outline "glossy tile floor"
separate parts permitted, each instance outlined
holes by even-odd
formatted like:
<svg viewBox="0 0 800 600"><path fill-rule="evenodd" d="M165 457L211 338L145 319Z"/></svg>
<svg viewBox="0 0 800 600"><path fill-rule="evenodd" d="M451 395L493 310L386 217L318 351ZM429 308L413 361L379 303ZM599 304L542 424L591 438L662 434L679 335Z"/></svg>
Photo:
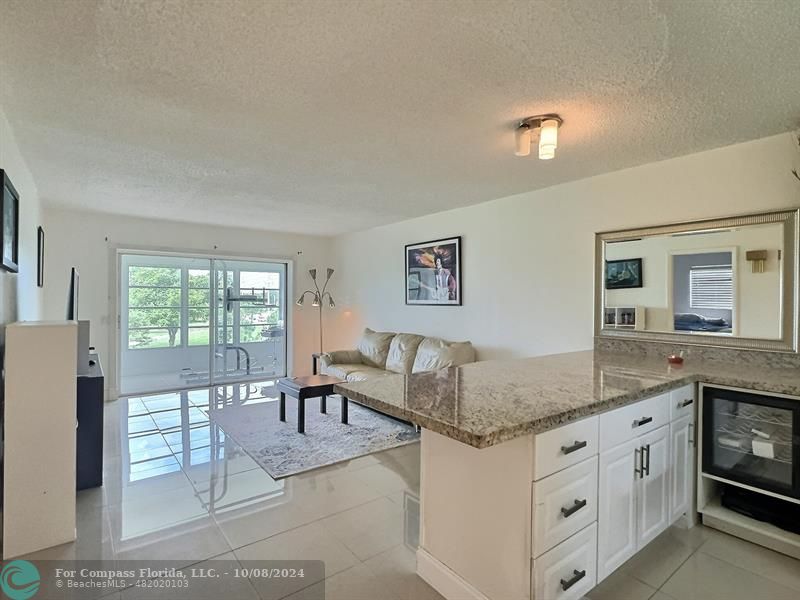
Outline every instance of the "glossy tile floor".
<svg viewBox="0 0 800 600"><path fill-rule="evenodd" d="M250 560L321 559L326 565L325 596L329 600L430 600L442 598L415 574L415 549L418 542L419 444L405 446L279 481L273 480L205 415L209 404L270 402L275 394L271 384L250 384L118 400L106 405L105 486L78 493L78 541L41 552L25 558L126 559L171 560L185 566L200 565L210 559ZM779 600L800 598L800 562L704 527L668 530L589 594L590 600L707 600ZM227 588L209 596L235 599L320 598L319 583L300 589L285 589L280 594L255 582L244 580L235 589ZM105 596L111 599L127 597L124 592Z"/></svg>
<svg viewBox="0 0 800 600"><path fill-rule="evenodd" d="M441 597L415 574L415 550L418 540L419 444L412 444L275 482L207 417L208 404L273 402L276 395L271 383L229 386L116 400L105 405L104 487L77 493L78 541L24 557L34 559L172 560L187 567L211 559L254 560L323 559L326 568L325 595L326 599L432 599ZM255 581L234 591L226 588L219 598L320 598L318 586L285 590L278 596Z"/></svg>
<svg viewBox="0 0 800 600"><path fill-rule="evenodd" d="M700 525L688 530L672 527L661 535L588 594L591 600L751 600L787 600L800 598L800 561L709 528Z"/></svg>

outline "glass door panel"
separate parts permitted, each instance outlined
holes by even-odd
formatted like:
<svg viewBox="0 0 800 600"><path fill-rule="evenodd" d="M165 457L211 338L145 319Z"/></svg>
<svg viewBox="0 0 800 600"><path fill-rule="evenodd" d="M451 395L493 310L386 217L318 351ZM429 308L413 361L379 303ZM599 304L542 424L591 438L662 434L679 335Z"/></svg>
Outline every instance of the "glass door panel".
<svg viewBox="0 0 800 600"><path fill-rule="evenodd" d="M215 306L216 332L213 373L215 382L242 381L274 378L284 376L286 369L286 264L274 263L215 259L214 271L216 299Z"/></svg>
<svg viewBox="0 0 800 600"><path fill-rule="evenodd" d="M795 429L797 408L787 400L731 391L707 388L704 400L704 471L740 483L786 495L797 495L798 471L796 463Z"/></svg>
<svg viewBox="0 0 800 600"><path fill-rule="evenodd" d="M210 307L208 284L203 289L203 282L208 280L210 269L210 259L174 256L128 253L120 256L119 379L121 395L128 395L186 388L208 383L208 314Z"/></svg>

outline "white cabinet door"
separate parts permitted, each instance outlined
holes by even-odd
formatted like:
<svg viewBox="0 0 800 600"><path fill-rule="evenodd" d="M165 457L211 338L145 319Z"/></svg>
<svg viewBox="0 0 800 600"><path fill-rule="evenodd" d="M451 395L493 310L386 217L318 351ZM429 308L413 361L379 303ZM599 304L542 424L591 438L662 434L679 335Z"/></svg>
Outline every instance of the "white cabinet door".
<svg viewBox="0 0 800 600"><path fill-rule="evenodd" d="M693 415L688 415L670 424L670 450L671 454L670 469L670 523L674 523L685 513L690 510L692 500L693 480L693 459L694 455L691 436L694 425Z"/></svg>
<svg viewBox="0 0 800 600"><path fill-rule="evenodd" d="M635 553L637 549L636 514L637 510L636 497L640 452L639 440L632 440L600 454L599 469L598 520L598 583L612 572Z"/></svg>
<svg viewBox="0 0 800 600"><path fill-rule="evenodd" d="M637 505L638 526L637 530L638 536L637 549L641 549L669 526L670 522L669 501L670 458L669 445L669 426L664 426L650 433L640 437L636 441L641 448L641 458L643 475L639 482Z"/></svg>

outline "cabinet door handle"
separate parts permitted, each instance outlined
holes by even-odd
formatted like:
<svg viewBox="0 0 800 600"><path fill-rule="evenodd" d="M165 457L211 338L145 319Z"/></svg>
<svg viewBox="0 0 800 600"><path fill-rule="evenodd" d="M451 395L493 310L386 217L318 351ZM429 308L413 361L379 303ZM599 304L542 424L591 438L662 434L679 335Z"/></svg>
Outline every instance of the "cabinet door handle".
<svg viewBox="0 0 800 600"><path fill-rule="evenodd" d="M642 448L636 448L635 450L634 467L634 471L635 475L638 475L640 479L643 478L643 469L639 467L642 463L641 455L642 451Z"/></svg>
<svg viewBox="0 0 800 600"><path fill-rule="evenodd" d="M576 584L576 583L586 576L586 570L577 571L579 570L573 570L573 576L568 580L560 579L561 586L563 591L566 591Z"/></svg>
<svg viewBox="0 0 800 600"><path fill-rule="evenodd" d="M688 426L688 445L693 446L695 442L694 437L694 423L690 423Z"/></svg>
<svg viewBox="0 0 800 600"><path fill-rule="evenodd" d="M588 445L588 441L576 441L570 446L562 446L561 449L562 453L566 455L581 449Z"/></svg>
<svg viewBox="0 0 800 600"><path fill-rule="evenodd" d="M687 399L680 402L679 401L678 407L680 408L684 408L693 404L694 400L692 399Z"/></svg>
<svg viewBox="0 0 800 600"><path fill-rule="evenodd" d="M561 512L566 519L587 505L587 500L585 499L580 500L576 499L571 507L567 508L561 507Z"/></svg>
<svg viewBox="0 0 800 600"><path fill-rule="evenodd" d="M637 427L650 423L653 421L653 417L643 417L643 418L636 420L634 420L633 425L634 428Z"/></svg>
<svg viewBox="0 0 800 600"><path fill-rule="evenodd" d="M644 460L646 454L646 461L642 469L643 473L643 477L645 475L650 476L650 444L647 444L643 449L642 454Z"/></svg>

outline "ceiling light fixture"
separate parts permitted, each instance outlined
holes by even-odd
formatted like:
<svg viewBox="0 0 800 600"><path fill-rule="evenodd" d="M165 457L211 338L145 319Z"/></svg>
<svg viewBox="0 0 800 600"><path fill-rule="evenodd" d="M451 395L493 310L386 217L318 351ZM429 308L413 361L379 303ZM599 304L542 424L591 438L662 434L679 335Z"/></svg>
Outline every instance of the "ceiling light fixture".
<svg viewBox="0 0 800 600"><path fill-rule="evenodd" d="M526 156L530 155L530 149L534 132L538 133L539 155L540 160L548 160L554 158L558 140L558 130L563 121L557 114L547 114L526 118L519 123L515 131L515 156Z"/></svg>

